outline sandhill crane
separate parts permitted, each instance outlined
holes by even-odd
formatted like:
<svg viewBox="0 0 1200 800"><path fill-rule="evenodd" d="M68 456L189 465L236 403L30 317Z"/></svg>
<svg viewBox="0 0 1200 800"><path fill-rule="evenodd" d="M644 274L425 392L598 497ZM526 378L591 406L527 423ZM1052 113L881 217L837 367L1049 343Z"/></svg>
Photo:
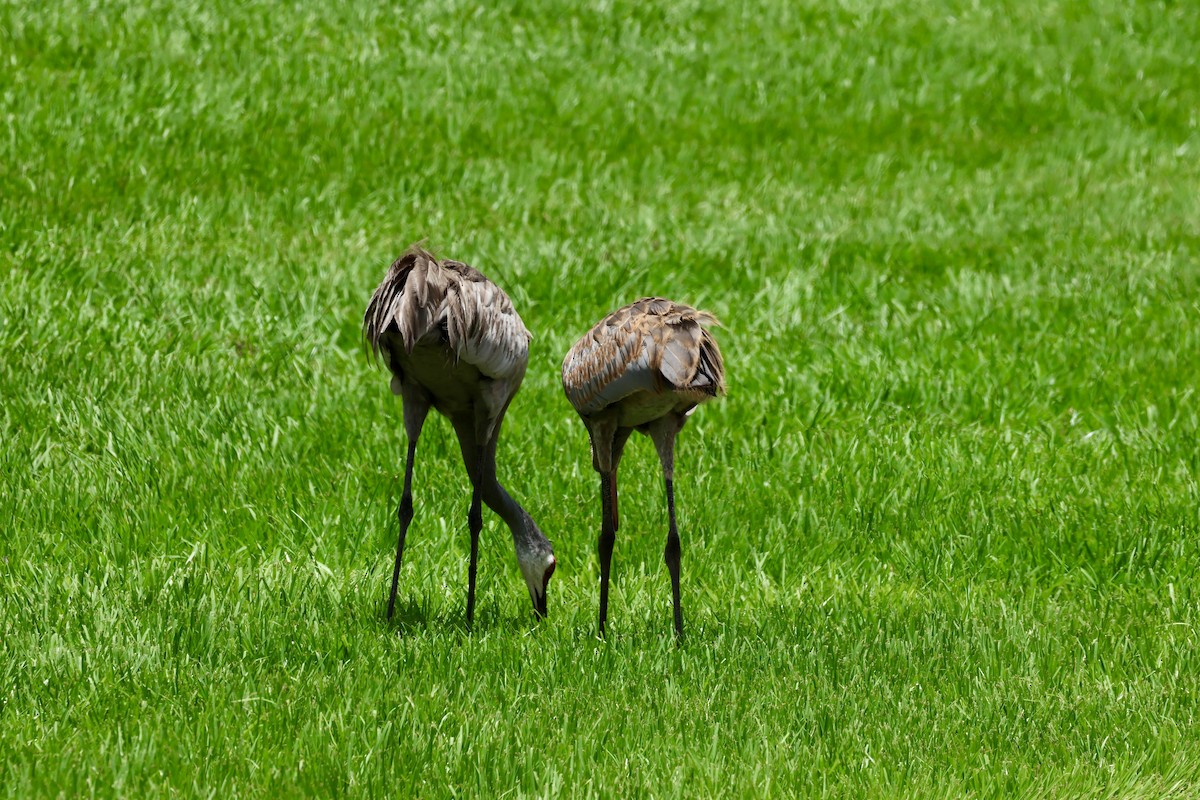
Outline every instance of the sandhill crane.
<svg viewBox="0 0 1200 800"><path fill-rule="evenodd" d="M551 544L526 511L509 495L496 478L496 448L503 417L525 374L531 337L506 294L477 270L460 262L438 259L419 247L412 247L394 262L374 293L364 315L363 332L377 358L381 353L392 374L391 390L402 397L404 422L408 443L403 492L398 512L400 530L387 613L389 620L393 614L406 533L413 516L412 483L415 448L430 406L449 419L458 437L462 457L473 488L468 518L471 542L466 620L473 622L479 535L482 527L481 499L510 527L518 562L537 615L547 615L547 586L556 565Z"/></svg>
<svg viewBox="0 0 1200 800"><path fill-rule="evenodd" d="M624 446L634 429L652 438L662 465L668 504L669 528L664 555L671 577L676 638L682 639L683 624L680 600L680 544L676 522L673 483L675 437L697 405L724 393L724 365L716 341L704 326L718 324L713 314L660 298L644 298L605 317L577 342L567 354L562 367L563 390L587 427L592 447L593 466L601 478L602 524L598 544L601 578L598 630L603 637L605 630L611 557L618 525L617 472Z"/></svg>

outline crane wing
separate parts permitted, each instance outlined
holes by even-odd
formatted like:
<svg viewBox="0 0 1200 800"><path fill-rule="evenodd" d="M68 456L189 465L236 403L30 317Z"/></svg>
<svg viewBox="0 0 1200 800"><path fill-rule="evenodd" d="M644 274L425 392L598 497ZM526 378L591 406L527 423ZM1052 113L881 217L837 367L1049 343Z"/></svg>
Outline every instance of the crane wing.
<svg viewBox="0 0 1200 800"><path fill-rule="evenodd" d="M718 323L712 314L659 298L644 298L609 315L585 334L567 354L562 371L564 389L573 406L583 414L594 413L637 392L690 391L712 396L724 393L724 367L717 344L704 325Z"/></svg>
<svg viewBox="0 0 1200 800"><path fill-rule="evenodd" d="M460 262L444 261L442 267L458 275L447 295L443 311L449 343L461 360L471 364L489 377L500 380L519 381L524 375L528 361L528 348L531 337L508 297L500 288L476 270Z"/></svg>

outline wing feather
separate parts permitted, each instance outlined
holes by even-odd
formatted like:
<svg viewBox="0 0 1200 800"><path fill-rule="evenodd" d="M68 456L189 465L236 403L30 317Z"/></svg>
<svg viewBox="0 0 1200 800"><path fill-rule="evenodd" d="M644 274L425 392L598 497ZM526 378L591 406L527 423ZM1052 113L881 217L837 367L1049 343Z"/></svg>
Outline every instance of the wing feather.
<svg viewBox="0 0 1200 800"><path fill-rule="evenodd" d="M660 298L645 298L608 315L579 340L566 356L562 371L564 391L575 408L585 414L595 413L639 391L661 392L694 390L715 396L724 392L723 364L714 339L704 326L718 323L712 314Z"/></svg>
<svg viewBox="0 0 1200 800"><path fill-rule="evenodd" d="M468 266L469 272L458 272L458 279L448 297L446 318L448 323L449 343L460 359L475 366L485 375L494 379L518 380L524 376L528 361L528 347L531 337L508 297L499 287Z"/></svg>
<svg viewBox="0 0 1200 800"><path fill-rule="evenodd" d="M445 291L445 281L440 281L436 259L428 252L415 246L407 251L391 265L385 277L373 294L364 315L363 334L375 355L379 355L385 334L392 329L396 330L406 351L411 352L416 345L436 324Z"/></svg>
<svg viewBox="0 0 1200 800"><path fill-rule="evenodd" d="M415 246L395 261L373 295L364 316L364 335L376 356L380 353L384 336L390 330L395 330L408 354L422 341L445 332L446 342L458 358L474 366L487 377L500 380L511 380L523 377L527 364L530 335L506 294L477 270L461 262L439 261L425 250Z"/></svg>

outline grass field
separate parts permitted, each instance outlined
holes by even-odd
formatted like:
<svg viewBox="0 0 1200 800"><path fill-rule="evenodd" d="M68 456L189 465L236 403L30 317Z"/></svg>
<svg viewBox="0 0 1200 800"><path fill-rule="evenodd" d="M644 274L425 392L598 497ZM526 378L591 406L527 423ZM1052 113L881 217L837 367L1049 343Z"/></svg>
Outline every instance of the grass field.
<svg viewBox="0 0 1200 800"><path fill-rule="evenodd" d="M1194 797L1200 793L1200 397L1200 6L1187 2L736 2L428 3L393 10L362 0L336 4L170 0L38 4L2 0L0 23L0 791L4 796L415 796ZM448 424L432 418L422 439L396 625L384 621L404 452L400 405L361 347L360 318L371 291L402 247L424 237L441 253L476 265L507 289L534 335L529 372L500 439L500 476L553 540L559 559L546 622L535 623L503 523L486 512L476 626L465 630L468 486ZM701 410L681 436L678 469L686 645L672 644L664 494L652 446L638 438L625 458L608 641L595 638L599 496L584 429L562 395L557 371L568 345L606 311L651 292L696 304L721 316L730 396Z"/></svg>

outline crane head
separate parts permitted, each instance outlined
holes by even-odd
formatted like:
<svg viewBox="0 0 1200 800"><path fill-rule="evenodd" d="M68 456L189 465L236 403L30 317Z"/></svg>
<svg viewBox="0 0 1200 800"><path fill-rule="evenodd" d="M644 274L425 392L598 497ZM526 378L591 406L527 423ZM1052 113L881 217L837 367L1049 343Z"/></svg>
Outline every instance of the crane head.
<svg viewBox="0 0 1200 800"><path fill-rule="evenodd" d="M549 581L556 567L556 561L551 544L530 517L526 513L524 537L515 537L516 550L519 567L528 589L535 611L539 617L547 617L547 595Z"/></svg>
<svg viewBox="0 0 1200 800"><path fill-rule="evenodd" d="M547 598L548 584L556 566L556 559L552 554L548 554L542 558L529 562L521 563L521 570L526 582L535 611L539 617L547 617Z"/></svg>

